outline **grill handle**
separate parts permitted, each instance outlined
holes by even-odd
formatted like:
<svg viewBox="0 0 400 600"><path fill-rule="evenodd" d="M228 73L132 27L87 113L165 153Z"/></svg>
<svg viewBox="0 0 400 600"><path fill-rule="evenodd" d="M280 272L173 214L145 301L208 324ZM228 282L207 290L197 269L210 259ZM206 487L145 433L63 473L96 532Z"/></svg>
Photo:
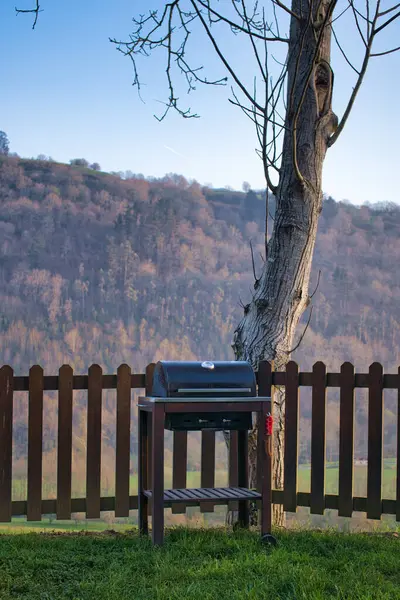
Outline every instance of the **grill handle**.
<svg viewBox="0 0 400 600"><path fill-rule="evenodd" d="M184 394L197 393L210 393L218 395L218 393L251 393L251 388L178 388L176 392Z"/></svg>

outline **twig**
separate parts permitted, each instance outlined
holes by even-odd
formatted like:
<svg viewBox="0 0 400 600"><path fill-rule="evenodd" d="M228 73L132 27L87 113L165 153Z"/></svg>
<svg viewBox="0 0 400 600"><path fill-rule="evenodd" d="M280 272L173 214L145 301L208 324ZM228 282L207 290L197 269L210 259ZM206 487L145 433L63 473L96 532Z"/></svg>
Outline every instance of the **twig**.
<svg viewBox="0 0 400 600"><path fill-rule="evenodd" d="M400 50L400 45L399 47L389 50L377 53L374 53L370 54L370 57L375 57L382 56L396 52Z"/></svg>
<svg viewBox="0 0 400 600"><path fill-rule="evenodd" d="M219 58L226 69L229 73L236 84L242 92L255 107L262 112L263 110L261 106L255 102L254 98L252 98L250 94L244 85L240 80L236 74L231 66L226 59L217 43L208 26L201 12L198 8L194 0L190 0L191 3L203 27Z"/></svg>
<svg viewBox="0 0 400 600"><path fill-rule="evenodd" d="M336 43L344 58L351 68L359 75L360 73L354 66L351 62L346 54L342 48L341 44L340 44L337 36L335 31L333 27L332 28L332 33L334 37Z"/></svg>
<svg viewBox="0 0 400 600"><path fill-rule="evenodd" d="M268 224L269 204L269 190L267 185L266 192L266 207L265 228L265 239L264 237L265 243L265 263L268 259Z"/></svg>
<svg viewBox="0 0 400 600"><path fill-rule="evenodd" d="M344 14L351 8L350 3L341 13L331 21L331 25L333 25L333 23L341 18L343 14Z"/></svg>
<svg viewBox="0 0 400 600"><path fill-rule="evenodd" d="M298 342L295 347L288 351L284 351L289 355L295 351L299 347L302 342L306 332L309 326L311 319L313 310L313 306L311 306L309 317L307 323L303 332Z"/></svg>
<svg viewBox="0 0 400 600"><path fill-rule="evenodd" d="M246 28L232 21L220 13L219 13L208 4L207 4L202 0L197 0L198 3L206 9L209 13L213 14L217 19L219 21L225 22L227 24L233 29L237 30L262 40L265 41L275 41L285 43L289 43L289 39L274 35L270 37L261 35L252 30Z"/></svg>
<svg viewBox="0 0 400 600"><path fill-rule="evenodd" d="M313 293L310 296L310 298L311 300L317 291L319 286L321 273L321 270L319 270L318 275L317 283Z"/></svg>
<svg viewBox="0 0 400 600"><path fill-rule="evenodd" d="M250 247L251 251L252 265L254 278L256 283L258 283L259 279L256 274L255 263L254 258L254 254L253 249L252 242L250 239Z"/></svg>
<svg viewBox="0 0 400 600"><path fill-rule="evenodd" d="M298 15L294 12L291 10L279 0L272 0L273 4L275 4L286 12L290 15L298 20L301 20L299 15Z"/></svg>
<svg viewBox="0 0 400 600"><path fill-rule="evenodd" d="M368 22L368 21L369 17L362 14L356 7L354 3L355 0L348 0L351 7L353 11L365 21ZM370 24L372 24L372 21L370 21L369 20ZM378 4L380 4L380 0L379 0ZM379 6L377 10L379 11ZM368 2L371 0L367 0ZM369 14L369 9L368 12Z"/></svg>
<svg viewBox="0 0 400 600"><path fill-rule="evenodd" d="M394 15L379 27L373 32L373 36L377 34L385 28L391 23L395 20L400 16L400 11Z"/></svg>
<svg viewBox="0 0 400 600"><path fill-rule="evenodd" d="M36 0L36 7L32 9L19 9L15 7L16 14L18 17L18 14L23 13L34 13L35 15L34 22L32 28L34 30L37 23L39 12L42 12L41 8L40 10L39 0Z"/></svg>
<svg viewBox="0 0 400 600"><path fill-rule="evenodd" d="M354 0L349 0L352 9L355 22L360 36L366 48L367 48L368 44L361 29L361 27L359 23L357 15L361 16L362 18L366 19L363 14L359 12L354 5Z"/></svg>
<svg viewBox="0 0 400 600"><path fill-rule="evenodd" d="M247 14L246 7L244 0L241 0L242 7L243 9L243 13L247 27L249 31L249 34L251 43L253 50L254 55L258 64L261 74L264 80L266 79L267 75L267 74L264 70L256 44L254 40L253 33L251 30L249 19Z"/></svg>
<svg viewBox="0 0 400 600"><path fill-rule="evenodd" d="M394 16L381 26L377 28L377 24L379 16L380 0L378 0L375 12L374 17L371 23L370 35L367 44L363 61L358 78L354 87L348 103L341 120L333 135L330 138L328 142L328 147L331 147L337 140L343 130L351 111L367 70L368 65L371 54L372 45L376 35L380 31L390 23L400 16L400 12L395 14ZM388 55L391 51L385 51ZM392 50L397 51L400 47ZM349 0L351 4L354 0Z"/></svg>
<svg viewBox="0 0 400 600"><path fill-rule="evenodd" d="M386 10L378 13L378 17L381 17L392 12L398 8L400 7L400 3L397 4Z"/></svg>

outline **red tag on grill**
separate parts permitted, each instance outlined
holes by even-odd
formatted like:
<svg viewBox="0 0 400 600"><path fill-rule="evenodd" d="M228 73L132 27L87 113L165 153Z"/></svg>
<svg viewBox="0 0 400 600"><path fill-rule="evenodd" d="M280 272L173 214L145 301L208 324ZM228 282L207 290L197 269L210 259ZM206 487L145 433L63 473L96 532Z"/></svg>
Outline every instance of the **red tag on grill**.
<svg viewBox="0 0 400 600"><path fill-rule="evenodd" d="M266 415L265 426L265 432L267 436L272 436L273 428L273 418L271 414L269 412L267 416Z"/></svg>

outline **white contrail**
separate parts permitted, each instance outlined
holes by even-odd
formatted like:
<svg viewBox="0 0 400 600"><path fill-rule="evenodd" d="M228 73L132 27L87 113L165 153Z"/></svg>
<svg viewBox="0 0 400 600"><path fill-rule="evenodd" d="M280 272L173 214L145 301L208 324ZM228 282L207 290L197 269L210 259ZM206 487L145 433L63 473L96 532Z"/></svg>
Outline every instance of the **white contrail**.
<svg viewBox="0 0 400 600"><path fill-rule="evenodd" d="M186 159L186 157L172 148L166 145L164 145L164 149L165 148L170 151L176 155L185 159Z"/></svg>

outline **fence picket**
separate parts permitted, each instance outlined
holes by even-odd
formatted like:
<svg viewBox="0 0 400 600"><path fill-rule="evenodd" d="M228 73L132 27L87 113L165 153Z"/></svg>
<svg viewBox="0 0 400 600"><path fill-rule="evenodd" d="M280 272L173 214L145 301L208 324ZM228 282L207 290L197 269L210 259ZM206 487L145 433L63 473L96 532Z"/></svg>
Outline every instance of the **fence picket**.
<svg viewBox="0 0 400 600"><path fill-rule="evenodd" d="M173 480L172 484L174 489L179 489L186 488L187 482L187 431L174 431L173 436L173 473L172 471ZM178 502L177 504L172 504L172 514L185 514L187 508Z"/></svg>
<svg viewBox="0 0 400 600"><path fill-rule="evenodd" d="M274 364L264 360L260 361L258 371L258 395L265 397L272 397L273 393L272 380L272 376ZM257 469L257 489L261 492L262 478L262 474L260 469ZM266 459L267 462L272 463L272 453L270 457L269 454ZM269 464L269 470L271 471L272 464ZM257 465L262 462L261 460L257 461ZM261 446L259 446L259 447L261 451Z"/></svg>
<svg viewBox="0 0 400 600"><path fill-rule="evenodd" d="M383 369L381 363L374 363L370 366L369 373L370 377L369 386L368 429L368 465L367 488L367 518L376 519L380 519L382 510L382 498L381 494L382 478L382 450L383 428Z"/></svg>
<svg viewBox="0 0 400 600"><path fill-rule="evenodd" d="M201 437L201 487L212 488L215 484L215 431L209 431L203 430ZM214 512L214 504L211 502L202 502L200 505L200 512Z"/></svg>
<svg viewBox="0 0 400 600"><path fill-rule="evenodd" d="M270 451L264 452L266 423L258 423L257 458L257 490L264 496L264 508L261 515L259 513L259 518L263 518L264 522L261 523L262 531L270 530L272 522L272 489L273 485L272 476L272 470L274 450L274 432L272 437ZM273 413L274 400L273 398L272 375L274 368L274 362L262 361L259 363L258 376L258 395L271 398L271 413ZM264 438L262 441L261 436Z"/></svg>
<svg viewBox="0 0 400 600"><path fill-rule="evenodd" d="M152 489L152 439L153 431L152 422L150 418L149 420L147 430L147 441L148 449L147 447L148 457L148 468L147 481L150 489ZM153 375L155 367L155 363L151 363L146 366L145 381L145 390L146 396L151 396L152 390ZM148 514L151 515L152 509L152 503L149 503L148 510Z"/></svg>
<svg viewBox="0 0 400 600"><path fill-rule="evenodd" d="M86 484L86 518L100 518L100 494L101 472L101 427L102 405L102 370L99 365L94 364L90 366L88 373L88 391L87 414L87 461Z"/></svg>
<svg viewBox="0 0 400 600"><path fill-rule="evenodd" d="M397 409L398 413L397 426L397 470L396 493L396 521L400 521L400 366L398 369L398 405Z"/></svg>
<svg viewBox="0 0 400 600"><path fill-rule="evenodd" d="M28 429L28 459L27 504L27 521L41 521L42 486L42 460L43 426L43 371L42 367L38 365L33 365L29 372Z"/></svg>
<svg viewBox="0 0 400 600"><path fill-rule="evenodd" d="M116 423L116 447L115 470L115 517L129 517L129 494L130 472L130 436L131 414L131 369L127 364L123 364L118 367L117 374Z"/></svg>
<svg viewBox="0 0 400 600"><path fill-rule="evenodd" d="M296 512L297 502L297 485L298 451L299 397L299 383L298 366L296 362L290 361L286 367L286 386L285 431L284 454L284 498L283 505L285 511Z"/></svg>
<svg viewBox="0 0 400 600"><path fill-rule="evenodd" d="M316 362L313 368L312 405L312 424L311 447L311 513L320 515L324 514L325 504L325 441L326 419L326 365L322 362Z"/></svg>
<svg viewBox="0 0 400 600"><path fill-rule="evenodd" d="M344 362L341 367L340 398L340 415L339 438L339 503L338 512L339 516L351 517L353 510L353 472L354 450L354 393L355 379L354 366L348 362Z"/></svg>
<svg viewBox="0 0 400 600"><path fill-rule="evenodd" d="M58 411L58 439L57 462L57 519L62 519L67 520L71 518L71 500L72 478L72 429L73 407L73 369L68 365L63 365L59 370Z"/></svg>
<svg viewBox="0 0 400 600"><path fill-rule="evenodd" d="M12 440L13 416L13 370L10 366L6 365L0 369L0 522L7 522L11 521L12 513Z"/></svg>

